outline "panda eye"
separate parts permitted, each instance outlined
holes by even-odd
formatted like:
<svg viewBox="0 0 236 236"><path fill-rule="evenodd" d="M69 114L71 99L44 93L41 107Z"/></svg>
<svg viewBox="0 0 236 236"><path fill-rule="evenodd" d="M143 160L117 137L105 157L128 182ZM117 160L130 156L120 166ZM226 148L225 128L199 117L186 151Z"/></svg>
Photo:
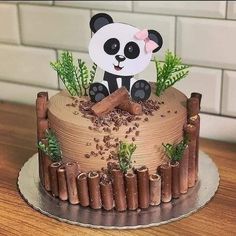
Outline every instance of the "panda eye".
<svg viewBox="0 0 236 236"><path fill-rule="evenodd" d="M112 39L108 39L105 43L104 46L104 50L107 54L111 55L115 55L119 50L120 48L120 44L118 40L119 39L114 38L110 38Z"/></svg>
<svg viewBox="0 0 236 236"><path fill-rule="evenodd" d="M140 50L138 45L134 42L128 42L125 47L124 49L124 53L126 57L130 59L134 59L138 57L140 53Z"/></svg>

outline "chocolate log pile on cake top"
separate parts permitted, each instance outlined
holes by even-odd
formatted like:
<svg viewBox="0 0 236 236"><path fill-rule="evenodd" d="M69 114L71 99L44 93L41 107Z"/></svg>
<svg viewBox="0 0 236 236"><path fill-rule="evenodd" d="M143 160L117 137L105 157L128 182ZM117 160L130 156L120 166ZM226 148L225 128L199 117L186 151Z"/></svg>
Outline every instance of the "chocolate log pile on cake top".
<svg viewBox="0 0 236 236"><path fill-rule="evenodd" d="M152 59L152 54L161 49L163 41L160 33L154 30L139 29L130 25L119 23L114 23L109 15L101 13L92 17L90 27L94 34L90 41L89 48L89 54L94 63L91 70L81 58L75 63L72 54L68 52L63 52L57 62L50 62L67 89L48 99L47 91L38 93L36 103L38 156L40 181L44 188L54 197L72 204L78 204L84 207L109 210L115 209L119 211L145 209L151 206L157 206L187 193L189 188L194 187L198 179L198 171L200 118L199 114L201 98L201 94L193 92L190 98L171 86L188 75L188 66L182 64L181 59L167 50L163 63L154 57L153 62L156 69L156 83L150 83L143 79L137 80L133 76L144 70ZM103 81L95 82L97 66L104 70Z"/></svg>

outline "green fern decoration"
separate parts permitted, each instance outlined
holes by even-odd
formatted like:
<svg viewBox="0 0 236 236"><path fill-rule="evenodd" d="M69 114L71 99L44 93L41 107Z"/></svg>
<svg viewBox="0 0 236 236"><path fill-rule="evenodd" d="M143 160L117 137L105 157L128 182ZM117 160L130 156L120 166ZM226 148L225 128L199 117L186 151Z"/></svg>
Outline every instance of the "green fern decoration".
<svg viewBox="0 0 236 236"><path fill-rule="evenodd" d="M39 149L43 151L46 155L48 155L53 162L57 162L62 160L62 154L60 148L60 146L55 134L52 130L46 130L46 138L48 142L48 144L46 145L41 141L39 141L38 146Z"/></svg>
<svg viewBox="0 0 236 236"><path fill-rule="evenodd" d="M179 143L175 145L169 144L170 143L164 144L162 144L165 149L165 152L169 159L170 159L171 163L175 163L181 160L183 156L184 150L185 150L188 143L188 138L185 136L183 140Z"/></svg>
<svg viewBox="0 0 236 236"><path fill-rule="evenodd" d="M119 166L123 173L126 173L132 166L132 161L131 159L132 155L136 149L136 145L132 144L128 144L128 143L121 142L119 146L118 154L118 158Z"/></svg>
<svg viewBox="0 0 236 236"><path fill-rule="evenodd" d="M90 82L89 80L90 84L94 82L94 80L97 68L97 65L94 63L91 70L90 71Z"/></svg>
<svg viewBox="0 0 236 236"><path fill-rule="evenodd" d="M79 72L79 76L77 81L79 85L81 81L81 85L84 90L84 95L87 96L87 90L89 86L89 74L87 66L86 67L85 62L80 59L78 59Z"/></svg>
<svg viewBox="0 0 236 236"><path fill-rule="evenodd" d="M154 58L154 61L156 69L157 76L156 83L156 95L159 96L169 87L173 86L176 82L184 78L188 75L189 70L186 70L190 67L182 64L181 58L178 57L168 50L165 55L165 59L163 63Z"/></svg>
<svg viewBox="0 0 236 236"><path fill-rule="evenodd" d="M65 86L67 90L70 94L72 96L86 96L88 95L88 91L89 86L94 80L96 72L97 66L96 64L93 64L92 69L89 71L88 67L86 66L85 62L80 59L78 59L78 65L76 65L75 66L73 57L71 53L67 51L63 51L58 61L49 63L55 71L57 71L59 77Z"/></svg>

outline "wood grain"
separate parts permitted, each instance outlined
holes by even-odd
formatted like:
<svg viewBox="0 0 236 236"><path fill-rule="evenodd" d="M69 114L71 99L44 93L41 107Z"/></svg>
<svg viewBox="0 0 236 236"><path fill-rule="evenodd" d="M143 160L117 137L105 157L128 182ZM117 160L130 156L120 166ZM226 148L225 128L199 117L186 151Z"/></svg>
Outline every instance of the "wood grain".
<svg viewBox="0 0 236 236"><path fill-rule="evenodd" d="M93 229L75 226L60 222L43 215L29 207L19 195L16 184L18 173L24 162L36 152L35 142L36 136L36 123L34 107L5 103L0 103L0 235L48 235L52 236L59 235L95 235L99 236L104 235L166 235L236 235L235 217L236 213L236 174L235 170L236 162L236 145L228 143L202 139L200 142L201 149L210 155L218 166L221 179L219 189L211 202L206 205L203 209L187 218L166 225L139 230L111 230Z"/></svg>

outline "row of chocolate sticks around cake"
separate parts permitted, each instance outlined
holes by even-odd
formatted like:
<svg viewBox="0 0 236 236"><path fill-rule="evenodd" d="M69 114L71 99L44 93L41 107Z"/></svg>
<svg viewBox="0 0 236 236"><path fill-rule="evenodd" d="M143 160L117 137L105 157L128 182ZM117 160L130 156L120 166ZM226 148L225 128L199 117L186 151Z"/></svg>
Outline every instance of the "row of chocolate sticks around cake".
<svg viewBox="0 0 236 236"><path fill-rule="evenodd" d="M41 151L39 151L39 170L40 180L47 191L51 191L52 195L58 197L62 200L68 200L72 204L76 204L80 203L83 206L90 206L91 208L98 209L102 207L107 210L113 209L114 205L117 211L123 211L127 209L133 210L138 208L146 208L150 205L158 205L162 202L169 202L173 198L178 198L181 193L186 193L189 187L193 187L198 177L198 155L200 120L199 114L200 104L200 97L193 94L191 98L187 100L188 122L184 128L185 132L189 138L188 145L180 162L173 165L167 164L161 165L158 169L158 174L149 175L148 170L145 166L138 168L132 173L123 174L116 164L114 168L108 168L108 171L102 174L98 172L81 173L78 163L74 162L63 163L59 162L52 163L51 159ZM40 92L37 97L36 107L37 113L38 140L44 140L45 136L45 132L48 128L47 111L47 105L48 95L44 92Z"/></svg>

